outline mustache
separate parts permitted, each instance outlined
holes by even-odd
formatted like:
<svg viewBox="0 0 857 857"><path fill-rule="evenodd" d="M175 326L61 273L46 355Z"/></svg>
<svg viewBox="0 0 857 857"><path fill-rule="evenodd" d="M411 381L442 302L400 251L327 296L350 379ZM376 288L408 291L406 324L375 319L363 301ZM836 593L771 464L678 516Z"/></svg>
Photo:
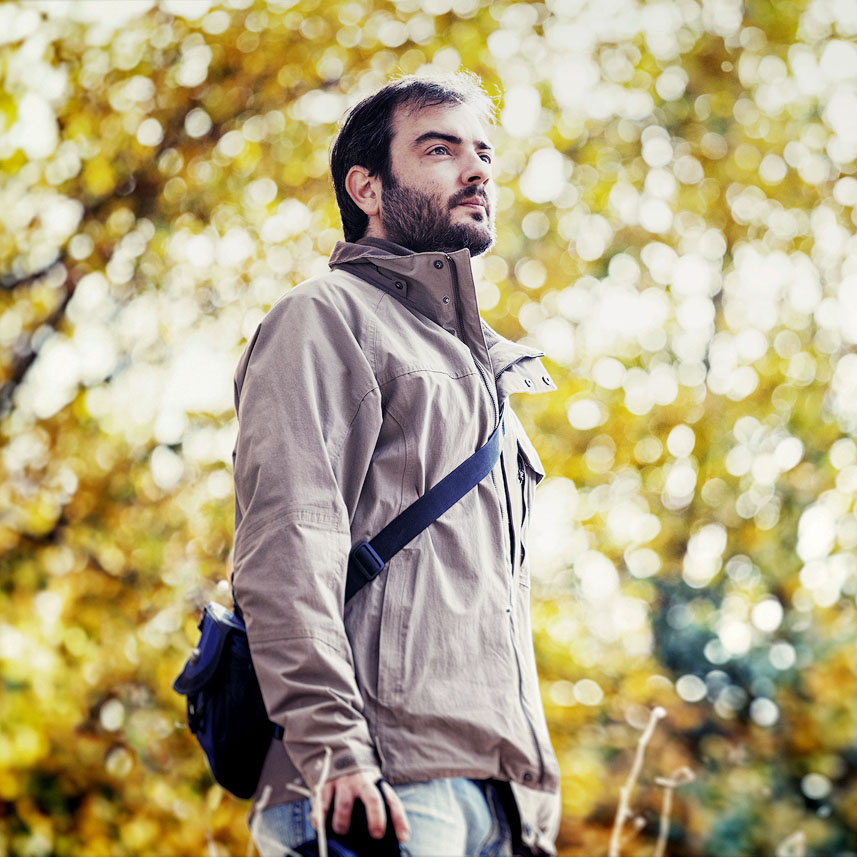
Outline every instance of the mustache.
<svg viewBox="0 0 857 857"><path fill-rule="evenodd" d="M452 196L449 201L449 207L450 209L463 203L472 202L477 202L481 204L485 207L486 211L490 210L488 195L483 189L477 189L463 188Z"/></svg>

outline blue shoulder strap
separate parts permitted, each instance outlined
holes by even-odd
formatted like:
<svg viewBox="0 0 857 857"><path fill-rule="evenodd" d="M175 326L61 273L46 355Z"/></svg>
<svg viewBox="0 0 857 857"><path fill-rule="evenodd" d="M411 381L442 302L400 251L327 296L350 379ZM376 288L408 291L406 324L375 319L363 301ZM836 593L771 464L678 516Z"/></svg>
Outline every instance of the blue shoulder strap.
<svg viewBox="0 0 857 857"><path fill-rule="evenodd" d="M505 432L503 407L497 426L486 443L387 525L373 538L356 546L349 557L345 596L346 602L379 574L389 560L419 534L454 505L492 471L500 456L502 436Z"/></svg>

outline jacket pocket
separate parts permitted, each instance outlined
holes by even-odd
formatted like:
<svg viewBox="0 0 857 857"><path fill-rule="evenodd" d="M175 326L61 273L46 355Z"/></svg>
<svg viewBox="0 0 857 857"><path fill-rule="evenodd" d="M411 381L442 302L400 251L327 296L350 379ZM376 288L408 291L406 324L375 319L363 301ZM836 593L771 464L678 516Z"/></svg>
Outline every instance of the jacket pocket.
<svg viewBox="0 0 857 857"><path fill-rule="evenodd" d="M403 700L407 677L406 672L407 642L410 617L413 608L415 563L419 553L412 549L403 549L389 561L386 575L379 635L377 699L382 706L395 707Z"/></svg>

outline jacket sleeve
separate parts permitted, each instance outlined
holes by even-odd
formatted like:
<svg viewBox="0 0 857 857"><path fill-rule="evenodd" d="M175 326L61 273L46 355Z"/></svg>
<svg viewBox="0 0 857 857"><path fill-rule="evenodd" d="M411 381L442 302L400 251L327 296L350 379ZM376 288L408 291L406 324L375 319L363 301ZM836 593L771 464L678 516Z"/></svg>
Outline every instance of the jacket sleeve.
<svg viewBox="0 0 857 857"><path fill-rule="evenodd" d="M233 588L246 622L252 657L270 719L283 727L285 748L308 785L318 782L326 746L332 750L331 777L379 766L363 713L363 702L356 684L352 653L343 622L344 593L348 555L351 547L349 498L356 503L382 424L380 397L372 368L341 308L299 288L281 301L261 324L236 373L236 405L239 427L234 456L236 511Z"/></svg>

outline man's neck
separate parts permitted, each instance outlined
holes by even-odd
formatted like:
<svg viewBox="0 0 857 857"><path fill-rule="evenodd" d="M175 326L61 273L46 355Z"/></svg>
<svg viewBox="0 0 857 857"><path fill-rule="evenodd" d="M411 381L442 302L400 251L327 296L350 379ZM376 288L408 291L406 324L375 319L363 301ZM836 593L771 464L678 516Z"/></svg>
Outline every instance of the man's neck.
<svg viewBox="0 0 857 857"><path fill-rule="evenodd" d="M403 246L383 238L371 237L367 236L357 240L355 243L363 245L372 246L385 251L393 255L397 255L401 256L410 255L414 252Z"/></svg>

